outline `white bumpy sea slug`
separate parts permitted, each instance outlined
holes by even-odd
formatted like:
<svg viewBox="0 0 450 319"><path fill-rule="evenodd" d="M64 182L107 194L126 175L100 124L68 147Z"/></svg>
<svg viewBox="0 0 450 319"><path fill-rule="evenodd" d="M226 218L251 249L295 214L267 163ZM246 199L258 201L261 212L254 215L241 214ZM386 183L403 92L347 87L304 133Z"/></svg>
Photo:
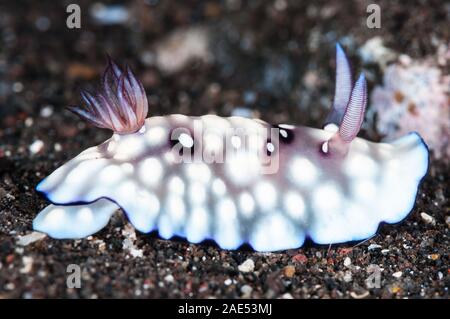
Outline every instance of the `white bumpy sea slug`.
<svg viewBox="0 0 450 319"><path fill-rule="evenodd" d="M356 137L363 121L367 100L367 84L362 74L353 86L349 64L342 49L338 44L336 58L337 71L335 95L332 110L324 129L300 127L285 124L271 125L263 121L240 117L225 118L213 115L193 117L176 114L146 118L148 110L147 98L143 87L128 67L124 71L110 60L103 77L102 90L95 95L82 92L86 108L71 108L71 110L98 127L111 129L114 133L110 139L86 150L57 169L36 187L52 203L40 212L33 222L34 229L46 233L55 238L82 238L103 229L116 209L121 208L135 228L144 233L156 230L163 239L180 236L194 243L213 239L222 249L236 249L245 243L258 251L272 251L299 248L307 237L320 244L341 243L369 238L377 232L380 222L397 223L406 217L413 208L419 184L428 169L428 149L418 134L411 133L390 143L375 143Z"/></svg>

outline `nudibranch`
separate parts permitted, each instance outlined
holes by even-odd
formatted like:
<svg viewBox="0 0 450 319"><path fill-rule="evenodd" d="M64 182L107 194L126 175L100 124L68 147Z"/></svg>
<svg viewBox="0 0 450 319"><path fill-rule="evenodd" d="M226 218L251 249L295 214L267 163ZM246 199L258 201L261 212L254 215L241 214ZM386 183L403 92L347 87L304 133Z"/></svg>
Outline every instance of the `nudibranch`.
<svg viewBox="0 0 450 319"><path fill-rule="evenodd" d="M100 145L89 148L59 168L37 185L37 190L53 203L40 212L33 222L34 229L46 233L55 238L80 238L93 234L105 226L114 212L120 207L133 226L142 233L157 231L162 238L183 237L193 244L212 239L223 249L236 249L245 243L257 251L272 251L299 248L308 237L320 245L367 239L375 234L381 222L396 223L405 218L413 208L419 184L428 169L428 150L420 135L412 133L390 143L375 143L356 137L363 121L367 100L367 83L362 74L353 85L349 63L341 47L337 45L335 94L331 113L323 130L284 124L271 125L263 121L240 117L222 117L211 115L193 117L176 114L146 118L148 107L144 88L129 68L123 69L110 60L102 78L102 87L97 94L81 93L86 107L70 109L95 126L112 130L113 136Z"/></svg>

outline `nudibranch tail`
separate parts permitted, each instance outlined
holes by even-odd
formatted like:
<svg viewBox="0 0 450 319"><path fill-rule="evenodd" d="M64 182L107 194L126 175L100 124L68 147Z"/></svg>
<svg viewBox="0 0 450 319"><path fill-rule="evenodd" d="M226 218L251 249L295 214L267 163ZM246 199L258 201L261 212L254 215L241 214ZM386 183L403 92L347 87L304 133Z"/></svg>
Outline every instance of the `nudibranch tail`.
<svg viewBox="0 0 450 319"><path fill-rule="evenodd" d="M139 130L144 124L148 111L148 103L146 94L143 86L127 66L124 71L108 57L108 65L102 77L102 87L97 94L94 95L86 91L81 91L81 96L85 103L85 107L69 107L68 109L97 127L109 129L118 134L124 134L133 133Z"/></svg>

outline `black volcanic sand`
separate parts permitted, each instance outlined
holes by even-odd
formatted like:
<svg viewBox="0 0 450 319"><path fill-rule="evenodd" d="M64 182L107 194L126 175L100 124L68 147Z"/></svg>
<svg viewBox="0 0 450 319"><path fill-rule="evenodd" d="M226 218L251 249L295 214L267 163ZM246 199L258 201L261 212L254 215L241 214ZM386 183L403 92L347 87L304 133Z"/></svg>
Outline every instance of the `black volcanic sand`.
<svg viewBox="0 0 450 319"><path fill-rule="evenodd" d="M448 161L432 158L429 173L420 187L415 207L407 219L397 225L383 225L376 236L366 242L327 246L308 244L300 249L274 253L256 253L249 250L225 251L210 243L195 245L179 240L168 241L138 233L134 245L143 257L133 257L123 244L131 231L121 232L128 223L119 213L98 235L82 240L54 240L47 237L25 246L17 244L18 237L31 233L32 220L47 203L33 188L41 179L83 150L107 139L111 133L88 125L66 110L65 106L79 103L79 88L97 85L107 52L118 61L129 63L145 85L150 102L150 115L177 113L197 115L213 112L227 117L236 106L255 109L263 120L320 127L334 91L334 44L338 40L344 44L356 71L362 66L356 50L373 36L382 36L387 47L417 59L436 53L434 40L450 43L450 8L441 1L422 1L418 4L403 5L396 1L381 1L383 23L381 30L370 30L364 27L365 7L361 2L316 1L312 4L290 4L287 10L276 11L272 2L252 1L250 5L239 5L240 1L228 1L230 7L210 0L199 6L187 2L153 1L130 3L133 12L131 22L112 26L96 25L89 14L89 3L81 0L82 30L70 30L65 27L65 7L52 1L26 2L1 2L0 7L0 298L44 298L167 297L184 298L193 297L340 298L361 298L448 297L449 273L449 228L450 166ZM162 74L156 67L142 64L154 44L172 30L199 24L205 25L213 30L213 63L194 61L173 75ZM66 266L79 263L82 270L82 289L66 289ZM367 289L365 282L371 263L382 267L380 288ZM382 74L378 67L365 65L365 71L373 75L368 86L380 83ZM243 273L237 267L248 259L254 260L254 269ZM303 76L311 71L319 79L312 85L304 85ZM37 139L45 143L40 151L34 154L28 149ZM421 216L422 211L434 218L434 223L426 223ZM374 132L366 129L361 136L377 136ZM277 7L283 9L283 1L277 1Z"/></svg>

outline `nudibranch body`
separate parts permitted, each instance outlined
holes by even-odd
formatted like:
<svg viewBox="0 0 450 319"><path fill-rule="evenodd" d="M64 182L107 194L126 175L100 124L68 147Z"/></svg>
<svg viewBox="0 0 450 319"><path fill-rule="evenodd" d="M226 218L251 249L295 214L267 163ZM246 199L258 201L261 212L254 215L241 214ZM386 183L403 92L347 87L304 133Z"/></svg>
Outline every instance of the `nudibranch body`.
<svg viewBox="0 0 450 319"><path fill-rule="evenodd" d="M323 130L282 124L274 126L262 121L239 117L224 118L213 115L191 117L178 114L146 118L147 103L143 87L128 69L124 72L111 61L105 73L102 92L95 96L82 93L88 108L72 110L94 124L114 131L113 136L99 146L91 147L59 168L37 186L37 190L43 193L53 204L45 208L35 219L34 228L57 238L78 238L90 235L104 227L112 214L120 207L137 230L146 233L157 229L160 236L167 239L177 235L195 243L211 238L223 249L236 249L246 242L258 251L274 251L301 247L307 236L320 245L365 239L375 234L380 222L395 223L406 217L413 207L419 183L426 173L428 165L428 150L419 135L412 133L391 143L373 143L356 137L362 123L367 99L366 81L361 75L353 87L348 62L342 50L338 45L337 56L337 82L333 109Z"/></svg>

